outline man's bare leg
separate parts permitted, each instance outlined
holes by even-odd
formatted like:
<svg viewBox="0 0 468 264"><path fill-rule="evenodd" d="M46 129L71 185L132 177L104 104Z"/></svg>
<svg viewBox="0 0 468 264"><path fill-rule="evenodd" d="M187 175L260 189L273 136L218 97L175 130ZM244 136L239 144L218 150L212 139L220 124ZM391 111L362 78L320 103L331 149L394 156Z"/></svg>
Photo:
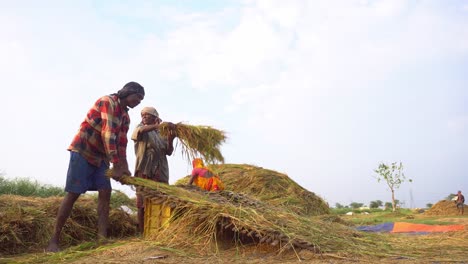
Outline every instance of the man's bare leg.
<svg viewBox="0 0 468 264"><path fill-rule="evenodd" d="M144 228L144 208L138 208L137 214L138 222L138 230L139 234L143 234Z"/></svg>
<svg viewBox="0 0 468 264"><path fill-rule="evenodd" d="M62 201L57 214L56 222L53 235L49 242L48 246L46 251L51 252L59 252L59 244L60 234L64 225L70 214L72 210L74 204L81 194L77 193L72 193L68 192Z"/></svg>
<svg viewBox="0 0 468 264"><path fill-rule="evenodd" d="M107 237L107 231L109 223L109 215L110 205L111 189L106 189L104 190L99 190L98 193L98 239L100 240L104 239L104 241Z"/></svg>

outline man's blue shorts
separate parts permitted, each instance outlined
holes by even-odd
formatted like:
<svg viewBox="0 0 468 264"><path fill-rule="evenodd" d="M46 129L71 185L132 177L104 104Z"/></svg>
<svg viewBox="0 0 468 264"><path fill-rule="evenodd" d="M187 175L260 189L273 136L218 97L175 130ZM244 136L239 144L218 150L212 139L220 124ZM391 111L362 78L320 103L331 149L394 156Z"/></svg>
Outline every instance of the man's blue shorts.
<svg viewBox="0 0 468 264"><path fill-rule="evenodd" d="M77 193L84 193L87 191L95 191L105 189L112 189L111 185L110 180L104 173L108 169L108 165L103 161L100 167L97 167L91 164L79 153L70 150L70 159L65 190L66 192Z"/></svg>

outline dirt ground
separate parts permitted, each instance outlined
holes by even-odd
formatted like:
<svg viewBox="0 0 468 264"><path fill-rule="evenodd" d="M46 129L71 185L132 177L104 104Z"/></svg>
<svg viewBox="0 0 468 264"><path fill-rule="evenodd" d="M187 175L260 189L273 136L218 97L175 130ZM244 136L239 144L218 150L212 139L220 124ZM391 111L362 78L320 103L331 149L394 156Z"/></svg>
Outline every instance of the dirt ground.
<svg viewBox="0 0 468 264"><path fill-rule="evenodd" d="M184 252L172 252L153 246L149 246L143 242L135 241L128 244L108 250L74 261L67 261L67 263L154 263L179 264L177 263L197 264L201 263L212 264L227 263L270 264L315 263L322 264L326 263L329 264L334 263L338 264L353 263L380 263L384 264L397 263L402 263L407 264L412 263L468 263L468 254L451 259L447 259L443 257L428 256L428 258L415 258L403 256L397 256L382 258L375 258L363 256L359 257L340 257L332 254L318 255L306 250L297 252L291 251L279 255L272 253L271 249L255 246L245 247L240 250L234 249L221 252L214 256L207 256L205 257L188 254L184 256ZM444 235L439 238L444 239Z"/></svg>
<svg viewBox="0 0 468 264"><path fill-rule="evenodd" d="M399 256L381 259L366 257L341 257L330 254L318 255L306 250L297 252L291 251L279 255L272 253L271 249L254 246L250 246L240 249L234 249L223 251L216 255L210 256L200 256L189 254L186 252L174 252L149 245L143 241L139 241L135 240L124 245L115 247L111 249L96 253L89 256L80 258L76 260L64 259L64 262L69 263L81 264L94 263L156 263L177 264L181 263L194 264L217 264L221 263L274 264L311 263L326 264L335 263L339 264L352 263L423 263L421 259L415 259ZM31 263L37 262L31 259Z"/></svg>
<svg viewBox="0 0 468 264"><path fill-rule="evenodd" d="M400 264L429 263L468 263L468 218L463 219L454 219L466 225L465 231L424 235L389 234L393 246L398 245L405 253L380 258L369 255L345 257L332 254L316 254L308 250L296 251L291 250L280 254L265 246L257 246L253 245L222 250L217 254L209 256L200 256L191 249L174 249L162 247L154 242L141 239L134 239L123 241L114 241L106 245L88 251L69 251L65 254L59 253L42 253L10 259L0 259L0 263L77 263L81 264L96 263L156 263L177 264L181 263L194 264L204 263L209 264L229 263L250 264L281 264L304 263L332 264L363 263L378 263L385 264L396 263ZM449 247L451 240L462 241L462 249ZM418 256L409 256L405 249L407 245L413 247Z"/></svg>
<svg viewBox="0 0 468 264"><path fill-rule="evenodd" d="M220 249L217 254L203 256L195 252L203 252L203 249L181 249L167 248L154 241L150 241L139 238L135 238L127 240L116 240L100 246L94 246L90 249L70 249L57 253L39 253L9 258L0 258L0 263L142 263L159 263L174 264L179 263L196 264L200 263L213 264L223 263L272 264L311 263L334 263L338 264L351 263L379 263L383 264L392 263L406 264L421 263L468 263L468 217L451 217L437 217L438 221L448 222L465 225L465 231L441 233L433 233L425 235L393 234L385 234L389 239L389 247L393 247L394 256L376 257L376 252L367 252L354 256L343 256L338 254L316 254L307 250L298 251L290 250L279 254L270 247L262 245L250 245Z"/></svg>

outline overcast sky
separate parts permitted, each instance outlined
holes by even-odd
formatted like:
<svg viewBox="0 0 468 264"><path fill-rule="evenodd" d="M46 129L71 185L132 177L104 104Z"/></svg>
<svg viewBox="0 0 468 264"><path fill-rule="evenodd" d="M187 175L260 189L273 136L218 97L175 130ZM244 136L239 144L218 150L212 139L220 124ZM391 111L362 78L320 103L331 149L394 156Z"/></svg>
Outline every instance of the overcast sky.
<svg viewBox="0 0 468 264"><path fill-rule="evenodd" d="M128 81L137 81L146 88L146 96L140 105L131 110L131 133L140 120L139 113L144 106L156 106L163 120L198 125L209 125L227 132L229 138L222 150L227 163L248 163L284 173L300 185L324 198L330 205L360 202L368 205L373 200L391 201L391 196L386 184L376 182L374 170L380 163L403 162L405 173L414 183L404 183L395 196L408 207L423 207L428 203L435 203L458 190L468 193L468 0L431 0L285 1L224 1L220 0L152 1L50 1L0 0L0 90L3 112L0 116L0 170L9 178L30 178L44 184L64 187L70 153L66 150L89 108L100 96L116 92ZM170 159L170 183L190 173L191 169L178 148ZM128 153L131 170L134 166L133 144L129 142ZM113 187L134 195L129 187L113 181Z"/></svg>

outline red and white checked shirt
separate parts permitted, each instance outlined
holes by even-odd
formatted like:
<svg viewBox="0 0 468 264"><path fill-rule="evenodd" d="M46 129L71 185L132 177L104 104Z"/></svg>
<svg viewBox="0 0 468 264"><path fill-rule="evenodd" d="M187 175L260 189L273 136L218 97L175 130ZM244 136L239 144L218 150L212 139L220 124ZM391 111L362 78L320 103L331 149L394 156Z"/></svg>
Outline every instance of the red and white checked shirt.
<svg viewBox="0 0 468 264"><path fill-rule="evenodd" d="M130 121L128 113L128 108L122 108L120 101L116 95L110 95L101 97L97 100L92 108L88 112L84 121L81 123L80 128L67 150L78 152L84 156L90 163L96 166L100 166L102 161L107 163L111 162L115 164L124 159L126 159L127 133L129 129Z"/></svg>

